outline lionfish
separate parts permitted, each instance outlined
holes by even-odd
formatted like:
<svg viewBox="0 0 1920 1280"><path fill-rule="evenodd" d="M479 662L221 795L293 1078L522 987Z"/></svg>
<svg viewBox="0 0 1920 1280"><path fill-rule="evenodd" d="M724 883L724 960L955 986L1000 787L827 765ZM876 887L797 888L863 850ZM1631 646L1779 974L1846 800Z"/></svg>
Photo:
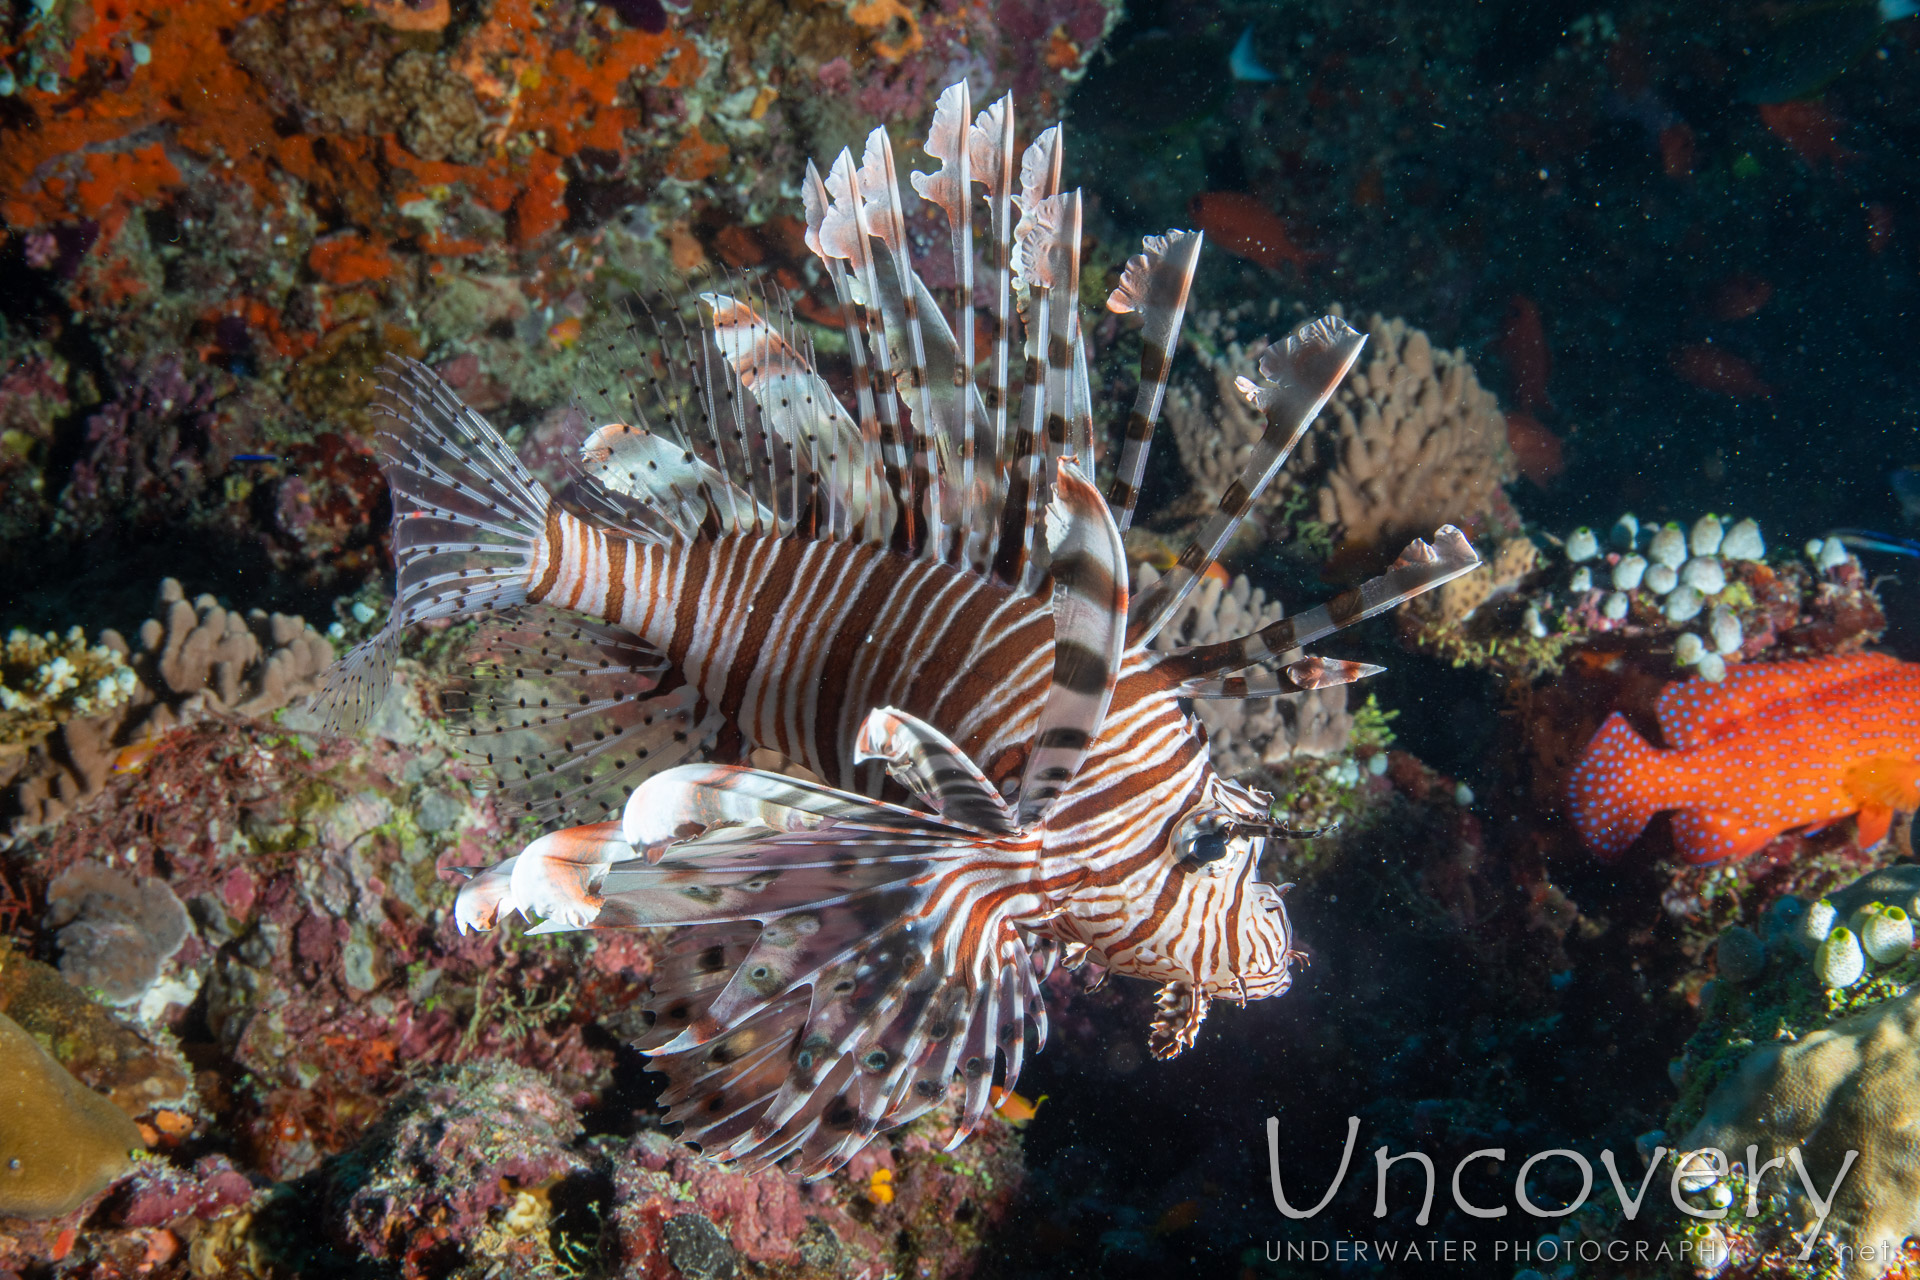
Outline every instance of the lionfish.
<svg viewBox="0 0 1920 1280"><path fill-rule="evenodd" d="M332 672L319 704L341 731L360 729L387 688L399 634L409 624L492 613L448 708L508 800L556 828L462 886L455 909L461 928L490 929L506 910L545 919L534 931L676 927L653 977L641 1047L670 1081L661 1098L688 1143L751 1170L781 1161L806 1178L835 1171L877 1134L954 1100L957 1144L982 1120L996 1078L1012 1091L1029 1041L1046 1042L1042 982L1059 962L1160 983L1149 1047L1163 1059L1190 1047L1212 1003L1281 995L1297 958L1282 891L1257 875L1264 840L1281 833L1266 796L1216 773L1187 698L1261 698L1356 680L1378 668L1291 652L1476 567L1476 553L1453 526L1412 545L1384 576L1233 641L1155 652L1149 644L1181 607L1361 352L1364 336L1330 316L1269 347L1238 388L1267 424L1242 473L1164 578L1130 593L1122 536L1136 505L1203 237L1183 230L1147 239L1106 303L1142 322L1143 367L1109 491L1093 484L1097 440L1080 308L1083 196L1060 189L1062 130L1054 125L1017 154L1010 96L974 115L964 82L940 95L913 190L945 214L956 282L944 306L915 270L888 133L804 176L806 240L835 292L855 391L852 411L834 397L787 303L706 293L707 325L653 321L649 347L631 310L575 404L598 427L583 443L578 472L558 498L545 493L490 425L418 362L390 361L379 398L381 459L393 492L397 599L382 629ZM982 187L992 250L990 360L976 357L974 186ZM1010 390L1017 329L1025 372L1017 406Z"/></svg>

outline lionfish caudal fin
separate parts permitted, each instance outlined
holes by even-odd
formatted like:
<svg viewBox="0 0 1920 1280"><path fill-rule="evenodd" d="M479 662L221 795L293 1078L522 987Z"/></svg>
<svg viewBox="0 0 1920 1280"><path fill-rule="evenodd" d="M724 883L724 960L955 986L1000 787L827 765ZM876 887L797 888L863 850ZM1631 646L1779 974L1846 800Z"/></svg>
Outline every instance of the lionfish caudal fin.
<svg viewBox="0 0 1920 1280"><path fill-rule="evenodd" d="M998 1057L1004 1086L1014 1088L1025 1055L1029 1021L1043 1046L1045 1017L1033 944L1010 919L1035 905L1019 884L1037 863L1038 835L1018 830L1015 812L964 753L936 729L895 708L872 712L857 744L859 758L879 760L921 807L904 808L778 774L722 765L686 765L654 775L633 792L621 820L552 833L462 888L456 912L462 927L491 928L502 910L545 915L539 931L684 925L655 971L648 1009L655 1023L638 1045L668 1077L668 1118L711 1155L756 1170L792 1156L794 1172L818 1178L840 1167L877 1132L909 1121L953 1096L961 1103L955 1144L985 1115Z"/></svg>

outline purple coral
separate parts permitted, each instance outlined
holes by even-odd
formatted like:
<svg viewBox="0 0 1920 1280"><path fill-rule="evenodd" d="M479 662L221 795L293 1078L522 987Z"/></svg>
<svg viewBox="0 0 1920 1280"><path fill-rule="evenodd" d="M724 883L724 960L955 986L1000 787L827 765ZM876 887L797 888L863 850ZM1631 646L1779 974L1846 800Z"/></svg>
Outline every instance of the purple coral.
<svg viewBox="0 0 1920 1280"><path fill-rule="evenodd" d="M104 507L184 495L211 449L216 418L212 388L188 378L178 357L167 355L130 372L125 393L86 419L84 455L75 465L64 501L69 510L104 516Z"/></svg>

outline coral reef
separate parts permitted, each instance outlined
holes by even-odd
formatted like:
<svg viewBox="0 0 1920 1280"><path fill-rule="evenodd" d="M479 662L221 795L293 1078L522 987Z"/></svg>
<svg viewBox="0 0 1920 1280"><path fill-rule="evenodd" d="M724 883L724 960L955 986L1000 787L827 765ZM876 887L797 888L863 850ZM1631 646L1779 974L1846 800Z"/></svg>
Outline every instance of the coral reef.
<svg viewBox="0 0 1920 1280"><path fill-rule="evenodd" d="M1707 1099L1702 1117L1679 1143L1683 1152L1714 1148L1737 1160L1755 1152L1760 1163L1744 1168L1743 1193L1758 1176L1760 1192L1767 1192L1766 1164L1775 1167L1773 1193L1785 1202L1774 1214L1802 1233L1822 1218L1807 1190L1828 1204L1823 1226L1843 1248L1840 1270L1849 1277L1878 1277L1903 1256L1902 1243L1915 1232L1914 1205L1920 1198L1920 1171L1903 1136L1911 1128L1920 1097L1915 1040L1920 1033L1920 993L1893 997L1813 1031L1751 1048L1738 1067ZM1702 1175L1698 1190L1708 1190L1717 1179ZM1797 1152L1801 1163L1789 1164L1788 1152Z"/></svg>
<svg viewBox="0 0 1920 1280"><path fill-rule="evenodd" d="M59 1217L82 1205L132 1169L131 1153L145 1145L135 1124L103 1096L83 1087L14 1020L0 1013L0 1109L0 1217Z"/></svg>
<svg viewBox="0 0 1920 1280"><path fill-rule="evenodd" d="M853 1274L914 1268L923 1275L966 1276L978 1266L980 1250L1022 1186L1024 1174L1014 1125L996 1118L977 1131L963 1150L950 1156L941 1151L953 1119L945 1108L890 1135L892 1142L866 1151L831 1181L810 1187L788 1178L745 1178L718 1168L660 1133L643 1133L616 1156L609 1229L623 1258L665 1257L684 1275L723 1275L792 1269L799 1274Z"/></svg>
<svg viewBox="0 0 1920 1280"><path fill-rule="evenodd" d="M325 1219L350 1255L384 1262L410 1277L444 1270L446 1254L462 1250L475 1260L521 1268L558 1265L550 1232L554 1204L569 1179L581 1180L590 1163L571 1148L581 1128L570 1101L542 1074L509 1064L489 1063L441 1070L398 1097L354 1151L327 1168Z"/></svg>
<svg viewBox="0 0 1920 1280"><path fill-rule="evenodd" d="M151 746L169 732L206 715L262 716L312 692L333 657L329 641L299 618L255 610L243 616L206 595L189 604L177 580L162 582L156 607L163 617L147 619L138 632L140 651L135 655L118 632L103 632L99 645L84 649L84 637L70 631L66 646L110 674L117 700L100 707L100 693L84 709L76 700L68 719L31 748L0 758L0 785L11 789L14 818L30 824L49 821L100 791L115 770L135 769ZM74 679L71 659L55 656L41 670L66 661L62 679ZM34 647L31 636L20 640L22 653Z"/></svg>
<svg viewBox="0 0 1920 1280"><path fill-rule="evenodd" d="M0 243L14 300L0 346L0 527L8 534L0 569L29 579L31 545L78 560L81 541L107 532L124 541L162 524L199 530L215 546L245 546L297 580L348 593L378 566L380 488L368 457L370 373L388 351L485 369L461 388L520 431L570 394L582 319L639 282L756 264L804 292L798 256L768 251L798 237L768 217L796 154L832 154L866 121L918 125L936 85L970 74L983 95L1013 88L1026 106L1054 112L1119 16L1113 0L998 0L991 4L630 6L490 0L454 12L446 4L342 6L329 0L199 0L178 4L65 0L21 13L16 38L0 48Z"/></svg>
<svg viewBox="0 0 1920 1280"><path fill-rule="evenodd" d="M0 1229L0 1268L24 1269L60 1258L99 1274L133 1271L162 1236L178 1247L148 1275L264 1273L315 1266L342 1249L411 1276L443 1276L465 1265L530 1276L606 1267L609 1273L667 1274L668 1260L710 1244L715 1257L826 1274L846 1263L960 1276L1021 1183L1018 1139L1010 1125L991 1121L958 1158L940 1152L953 1117L939 1112L826 1184L728 1174L655 1129L612 1039L633 1035L656 944L646 932L595 939L463 938L451 917L453 868L477 865L511 837L434 723L425 672L408 662L371 743L357 747L255 719L202 716L155 742L137 772L110 775L104 800L15 839L3 870L34 916L19 931L55 955L78 920L121 920L148 910L159 885L185 905L188 934L153 990L200 991L198 999L156 1001L148 1024L131 1027L85 996L46 963L0 951L0 1007L47 1039L68 1068L145 1125L161 1158L147 1161L73 1232L68 1218L31 1230ZM870 1173L889 1168L896 1195L884 1206L869 1195ZM582 1117L599 1116L597 1137L581 1137Z"/></svg>
<svg viewBox="0 0 1920 1280"><path fill-rule="evenodd" d="M1366 361L1340 386L1317 428L1306 436L1287 465L1287 483L1274 485L1260 503L1271 519L1311 493L1306 511L1332 547L1332 574L1357 575L1384 567L1412 538L1428 536L1442 524L1455 523L1477 538L1514 529L1518 522L1502 488L1515 474L1496 397L1481 387L1463 351L1436 350L1424 331L1375 314L1368 323ZM1264 429L1264 419L1247 406L1234 381L1251 374L1265 343L1240 344L1236 336L1245 316L1215 314L1198 317L1192 342L1217 386L1210 397L1185 389L1170 394L1166 415L1195 486L1186 502L1206 510L1226 490Z"/></svg>
<svg viewBox="0 0 1920 1280"><path fill-rule="evenodd" d="M163 880L131 876L94 862L78 862L64 871L47 886L47 926L55 931L62 974L76 985L97 993L106 1003L122 1006L139 1003L160 978L163 966L182 948L192 929L184 906Z"/></svg>
<svg viewBox="0 0 1920 1280"><path fill-rule="evenodd" d="M171 1112L176 1119L194 1106L192 1071L173 1046L149 1027L134 1027L87 996L52 967L6 947L0 950L0 1010L41 1042L67 1070L89 1088L107 1095L125 1114L136 1119Z"/></svg>
<svg viewBox="0 0 1920 1280"><path fill-rule="evenodd" d="M1731 525L1709 515L1694 523L1702 553L1691 551L1688 533L1677 524L1644 527L1627 514L1605 540L1589 528L1576 529L1552 551L1523 536L1500 542L1488 557L1491 570L1464 578L1402 612L1403 633L1410 644L1459 665L1487 668L1509 679L1533 680L1557 674L1573 662L1592 665L1626 652L1663 658L1670 668L1695 670L1709 679L1723 678L1728 663L1848 652L1879 636L1886 618L1859 562L1837 543L1816 542L1803 560L1787 552L1769 555L1757 525L1747 519Z"/></svg>
<svg viewBox="0 0 1920 1280"><path fill-rule="evenodd" d="M136 689L136 676L125 664L122 652L106 644L87 645L84 633L77 626L59 638L50 632L40 637L18 629L10 633L0 654L0 749L46 736L62 721L106 714L126 702Z"/></svg>

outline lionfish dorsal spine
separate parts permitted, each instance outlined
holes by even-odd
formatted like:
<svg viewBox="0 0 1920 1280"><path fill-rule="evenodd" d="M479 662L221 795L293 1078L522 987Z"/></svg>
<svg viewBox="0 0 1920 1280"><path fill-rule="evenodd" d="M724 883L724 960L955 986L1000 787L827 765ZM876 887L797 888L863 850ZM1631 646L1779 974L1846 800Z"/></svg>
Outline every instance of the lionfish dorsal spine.
<svg viewBox="0 0 1920 1280"><path fill-rule="evenodd" d="M1238 530L1259 497L1358 358L1367 338L1337 317L1330 316L1302 325L1289 338L1268 348L1258 367L1264 381L1248 399L1265 416L1266 426L1236 481L1224 492L1215 509L1164 577L1133 598L1129 628L1132 642L1145 645L1168 622Z"/></svg>
<svg viewBox="0 0 1920 1280"><path fill-rule="evenodd" d="M1389 569L1328 601L1277 621L1246 637L1169 651L1166 657L1182 679L1199 680L1238 671L1253 665L1278 661L1290 652L1392 608L1417 595L1436 588L1480 566L1481 561L1461 531L1450 524L1437 531L1431 543L1416 538ZM1302 668L1303 677L1313 668Z"/></svg>
<svg viewBox="0 0 1920 1280"><path fill-rule="evenodd" d="M989 225L993 242L995 350L990 386L990 408L993 418L994 457L1006 458L1010 384L1010 343L1012 323L1011 275L1014 127L1012 100L1009 93L979 113L968 133L970 169L984 188L989 207Z"/></svg>
<svg viewBox="0 0 1920 1280"><path fill-rule="evenodd" d="M878 415L872 371L868 361L865 338L847 272L850 251L842 252L845 233L837 224L829 226L829 218L835 216L834 203L825 181L814 162L809 158L802 181L803 207L806 219L806 243L827 268L840 313L852 371L859 430L863 446L861 454L869 471L868 482L889 498L891 507L897 510L902 497L898 477L885 448ZM862 540L883 543L891 533L892 521L878 502L869 508Z"/></svg>
<svg viewBox="0 0 1920 1280"><path fill-rule="evenodd" d="M1058 222L1052 252L1055 260L1050 288L1050 326L1046 334L1047 388L1046 441L1049 464L1078 449L1077 433L1070 439L1069 432L1074 393L1071 389L1075 368L1073 352L1079 341L1078 306L1082 212L1081 193L1077 190L1058 196ZM1091 473L1093 465L1090 449L1080 457L1080 465Z"/></svg>
<svg viewBox="0 0 1920 1280"><path fill-rule="evenodd" d="M898 499L900 518L892 532L895 545L911 552L921 545L918 509L920 492L914 485L909 442L903 432L891 352L879 306L879 278L871 247L873 235L851 151L843 148L824 182L830 201L820 237L828 252L848 258L853 268L850 284L854 312L863 324L872 361L872 384L877 407L880 440L890 489Z"/></svg>
<svg viewBox="0 0 1920 1280"><path fill-rule="evenodd" d="M1124 545L1100 491L1070 462L1062 459L1045 521L1053 588L1053 671L1019 792L1018 813L1022 827L1040 823L1072 782L1106 719L1124 650L1128 591Z"/></svg>
<svg viewBox="0 0 1920 1280"><path fill-rule="evenodd" d="M941 207L948 221L955 279L952 300L952 323L959 347L952 371L952 394L959 403L960 525L966 540L961 549L962 563L975 564L974 515L978 498L975 478L977 442L973 411L975 354L971 144L969 139L970 95L965 79L950 86L939 96L923 150L942 164L934 174L912 173L911 182L919 196Z"/></svg>
<svg viewBox="0 0 1920 1280"><path fill-rule="evenodd" d="M901 399L908 399L914 496L924 500L927 529L923 549L930 549L935 558L945 558L945 503L942 456L947 434L935 419L932 388L927 375L926 345L920 319L917 279L911 265L895 161L889 136L883 126L869 132L860 166L855 175L870 232L886 249L893 268L893 291L882 290L869 304L878 306L888 343L900 342L905 386Z"/></svg>
<svg viewBox="0 0 1920 1280"><path fill-rule="evenodd" d="M1308 655L1276 671L1264 671L1235 676L1185 680L1175 688L1179 696L1207 700L1253 699L1306 692L1355 682L1384 672L1384 666Z"/></svg>
<svg viewBox="0 0 1920 1280"><path fill-rule="evenodd" d="M1142 351L1139 389L1124 426L1123 450L1109 496L1119 529L1126 532L1138 503L1155 428L1162 410L1173 356L1178 346L1185 311L1205 234L1197 231L1173 231L1144 240L1143 252L1128 261L1119 284L1106 301L1108 309L1117 314L1138 313L1142 320Z"/></svg>

